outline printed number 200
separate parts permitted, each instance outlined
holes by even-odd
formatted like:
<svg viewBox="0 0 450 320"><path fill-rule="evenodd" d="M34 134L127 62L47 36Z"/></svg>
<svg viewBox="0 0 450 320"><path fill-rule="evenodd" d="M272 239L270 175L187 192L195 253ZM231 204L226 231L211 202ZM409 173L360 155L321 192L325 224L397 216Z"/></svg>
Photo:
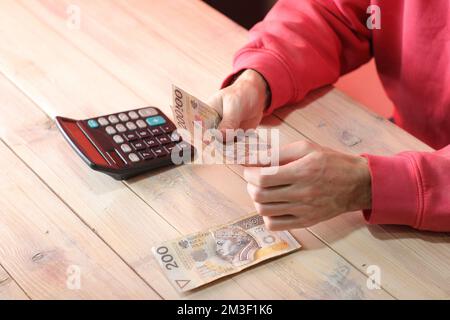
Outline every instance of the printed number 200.
<svg viewBox="0 0 450 320"><path fill-rule="evenodd" d="M168 248L164 246L163 246L156 248L156 252L161 256L161 260L164 264L166 269L171 270L174 268L178 268L178 266L176 262L174 260L173 256L168 253Z"/></svg>

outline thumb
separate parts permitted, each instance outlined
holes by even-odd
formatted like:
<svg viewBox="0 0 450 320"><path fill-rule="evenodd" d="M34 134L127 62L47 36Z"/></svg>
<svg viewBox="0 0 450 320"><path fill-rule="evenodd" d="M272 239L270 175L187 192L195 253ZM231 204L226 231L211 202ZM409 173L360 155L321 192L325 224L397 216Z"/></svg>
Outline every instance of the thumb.
<svg viewBox="0 0 450 320"><path fill-rule="evenodd" d="M217 136L219 140L223 141L226 140L227 142L233 140L235 136L228 134L227 136L227 131L239 129L242 121L243 114L242 109L240 106L240 100L234 95L228 92L227 93L227 89L223 89L208 100L208 105L214 108L218 112L222 119L218 127L220 134Z"/></svg>
<svg viewBox="0 0 450 320"><path fill-rule="evenodd" d="M223 103L222 120L218 128L226 138L226 131L239 129L242 121L242 109L238 100L233 96L223 96ZM234 136L229 138L234 139ZM226 140L228 141L228 136Z"/></svg>

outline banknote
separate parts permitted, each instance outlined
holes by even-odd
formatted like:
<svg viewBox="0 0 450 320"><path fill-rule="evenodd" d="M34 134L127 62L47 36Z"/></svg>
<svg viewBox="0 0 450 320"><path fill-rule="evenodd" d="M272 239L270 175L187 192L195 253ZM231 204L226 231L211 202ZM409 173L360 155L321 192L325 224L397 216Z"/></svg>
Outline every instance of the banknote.
<svg viewBox="0 0 450 320"><path fill-rule="evenodd" d="M196 288L228 275L235 273L266 260L295 251L302 247L288 231L269 231L265 226L262 217L256 214L251 215L224 225L214 227L208 230L195 233L165 242L152 248L152 252L168 279L178 291L183 292Z"/></svg>
<svg viewBox="0 0 450 320"><path fill-rule="evenodd" d="M221 120L219 113L214 109L188 93L174 85L172 87L172 96L173 100L172 109L174 120L178 128L186 129L193 136L195 126L201 126L203 130L205 130L217 128Z"/></svg>
<svg viewBox="0 0 450 320"><path fill-rule="evenodd" d="M189 136L182 134L185 141L197 146L201 145L203 149L208 149L207 146L214 150L213 156L219 163L229 162L246 164L248 160L257 153L262 151L266 151L271 148L270 143L267 139L263 139L256 130L235 130L231 136L218 138L218 131L214 130L218 128L221 118L217 111L200 100L177 86L172 85L172 98L173 96L172 110L174 121L179 129L185 129ZM202 134L209 130L208 134ZM198 135L199 131L201 134L200 138Z"/></svg>

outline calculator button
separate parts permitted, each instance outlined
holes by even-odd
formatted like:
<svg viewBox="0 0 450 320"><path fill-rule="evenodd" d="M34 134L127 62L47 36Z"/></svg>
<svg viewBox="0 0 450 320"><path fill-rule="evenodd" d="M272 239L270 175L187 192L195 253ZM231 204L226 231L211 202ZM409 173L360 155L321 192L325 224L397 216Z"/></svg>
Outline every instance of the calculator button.
<svg viewBox="0 0 450 320"><path fill-rule="evenodd" d="M166 123L166 120L161 116L152 116L154 117L150 117L146 118L146 122L151 126L157 126L162 125Z"/></svg>
<svg viewBox="0 0 450 320"><path fill-rule="evenodd" d="M155 157L154 153L150 150L147 150L139 152L139 155L145 160L147 160L155 158Z"/></svg>
<svg viewBox="0 0 450 320"><path fill-rule="evenodd" d="M111 126L107 126L105 129L106 133L110 135L113 135L117 133L115 129L113 129L115 128Z"/></svg>
<svg viewBox="0 0 450 320"><path fill-rule="evenodd" d="M176 132L172 132L174 133L170 134L171 141L173 142L177 142L181 141L181 136Z"/></svg>
<svg viewBox="0 0 450 320"><path fill-rule="evenodd" d="M146 108L138 111L139 115L142 117L147 117L154 116L158 114L157 110L153 108Z"/></svg>
<svg viewBox="0 0 450 320"><path fill-rule="evenodd" d="M165 147L156 147L158 148L153 148L152 150L156 156L157 157L163 157L169 154L168 153L164 148Z"/></svg>
<svg viewBox="0 0 450 320"><path fill-rule="evenodd" d="M145 143L142 141L134 141L136 142L132 142L131 144L136 151L137 149L137 151L145 149L146 147Z"/></svg>
<svg viewBox="0 0 450 320"><path fill-rule="evenodd" d="M118 118L121 120L119 121L125 122L129 120L129 117L124 113L120 113L118 116Z"/></svg>
<svg viewBox="0 0 450 320"><path fill-rule="evenodd" d="M88 120L88 126L91 128L97 128L99 127L99 123L96 120L92 119L90 120Z"/></svg>
<svg viewBox="0 0 450 320"><path fill-rule="evenodd" d="M136 124L132 122L128 122L127 121L126 126L129 130L136 130L137 128Z"/></svg>
<svg viewBox="0 0 450 320"><path fill-rule="evenodd" d="M128 156L129 159L133 162L139 162L140 160L140 159L136 154L132 153L131 152Z"/></svg>
<svg viewBox="0 0 450 320"><path fill-rule="evenodd" d="M144 142L150 147L158 146L159 144L157 140L155 139L157 138L147 138L149 139L145 139Z"/></svg>
<svg viewBox="0 0 450 320"><path fill-rule="evenodd" d="M127 133L123 134L123 137L128 141L133 141L138 139L139 137L134 133Z"/></svg>
<svg viewBox="0 0 450 320"><path fill-rule="evenodd" d="M140 138L145 138L150 136L149 130L148 132L146 129L142 129L144 130L138 130L137 133L138 134Z"/></svg>
<svg viewBox="0 0 450 320"><path fill-rule="evenodd" d="M108 120L106 118L102 117L101 117L97 119L99 120L98 121L101 126L105 126L109 124Z"/></svg>
<svg viewBox="0 0 450 320"><path fill-rule="evenodd" d="M126 153L128 153L132 151L131 147L127 144L122 144L121 147L122 151Z"/></svg>
<svg viewBox="0 0 450 320"><path fill-rule="evenodd" d="M116 128L118 132L122 133L126 131L127 131L125 126L124 125L119 123L119 124L116 125Z"/></svg>
<svg viewBox="0 0 450 320"><path fill-rule="evenodd" d="M146 128L147 126L146 122L140 119L141 120L136 121L137 126L142 129L142 128Z"/></svg>
<svg viewBox="0 0 450 320"><path fill-rule="evenodd" d="M113 115L110 115L108 118L109 121L113 124L115 124L119 122L119 118L118 120L117 116Z"/></svg>
<svg viewBox="0 0 450 320"><path fill-rule="evenodd" d="M118 144L120 144L124 142L124 140L122 136L118 135L114 135L113 138L114 141Z"/></svg>
<svg viewBox="0 0 450 320"><path fill-rule="evenodd" d="M168 124L164 125L161 127L162 129L165 133L169 133L175 130L177 128L173 125L171 124Z"/></svg>
<svg viewBox="0 0 450 320"><path fill-rule="evenodd" d="M162 132L161 128L160 128L156 127L158 128L151 128L149 129L151 133L155 136L163 134L163 130Z"/></svg>
<svg viewBox="0 0 450 320"><path fill-rule="evenodd" d="M171 153L174 148L175 148L175 144L171 143L173 144L169 144L164 146L167 151L169 152L167 153Z"/></svg>
<svg viewBox="0 0 450 320"><path fill-rule="evenodd" d="M131 119L134 120L138 119L139 117L140 116L136 113L138 112L132 111L131 110L128 114Z"/></svg>
<svg viewBox="0 0 450 320"><path fill-rule="evenodd" d="M164 134L164 135L159 136L156 138L160 144L164 145L172 142L169 136Z"/></svg>

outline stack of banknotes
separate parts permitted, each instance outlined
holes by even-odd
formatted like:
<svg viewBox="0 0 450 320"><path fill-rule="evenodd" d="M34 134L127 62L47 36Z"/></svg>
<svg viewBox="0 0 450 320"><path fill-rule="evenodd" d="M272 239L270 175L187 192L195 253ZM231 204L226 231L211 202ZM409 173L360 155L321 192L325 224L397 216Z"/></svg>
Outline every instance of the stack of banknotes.
<svg viewBox="0 0 450 320"><path fill-rule="evenodd" d="M224 225L214 227L208 230L181 237L161 244L152 248L152 252L168 279L178 291L183 292L197 288L218 279L237 272L266 260L298 250L301 246L288 231L268 231L261 216L254 214L253 215L236 220Z"/></svg>
<svg viewBox="0 0 450 320"><path fill-rule="evenodd" d="M172 109L174 122L177 124L178 132L182 137L196 147L200 146L202 150L213 150L215 158L221 163L228 163L245 164L251 156L255 157L257 153L266 152L270 149L270 141L259 135L256 130L232 130L225 134L217 129L221 119L220 114L213 108L209 106L180 88L172 85L172 96L173 100Z"/></svg>

